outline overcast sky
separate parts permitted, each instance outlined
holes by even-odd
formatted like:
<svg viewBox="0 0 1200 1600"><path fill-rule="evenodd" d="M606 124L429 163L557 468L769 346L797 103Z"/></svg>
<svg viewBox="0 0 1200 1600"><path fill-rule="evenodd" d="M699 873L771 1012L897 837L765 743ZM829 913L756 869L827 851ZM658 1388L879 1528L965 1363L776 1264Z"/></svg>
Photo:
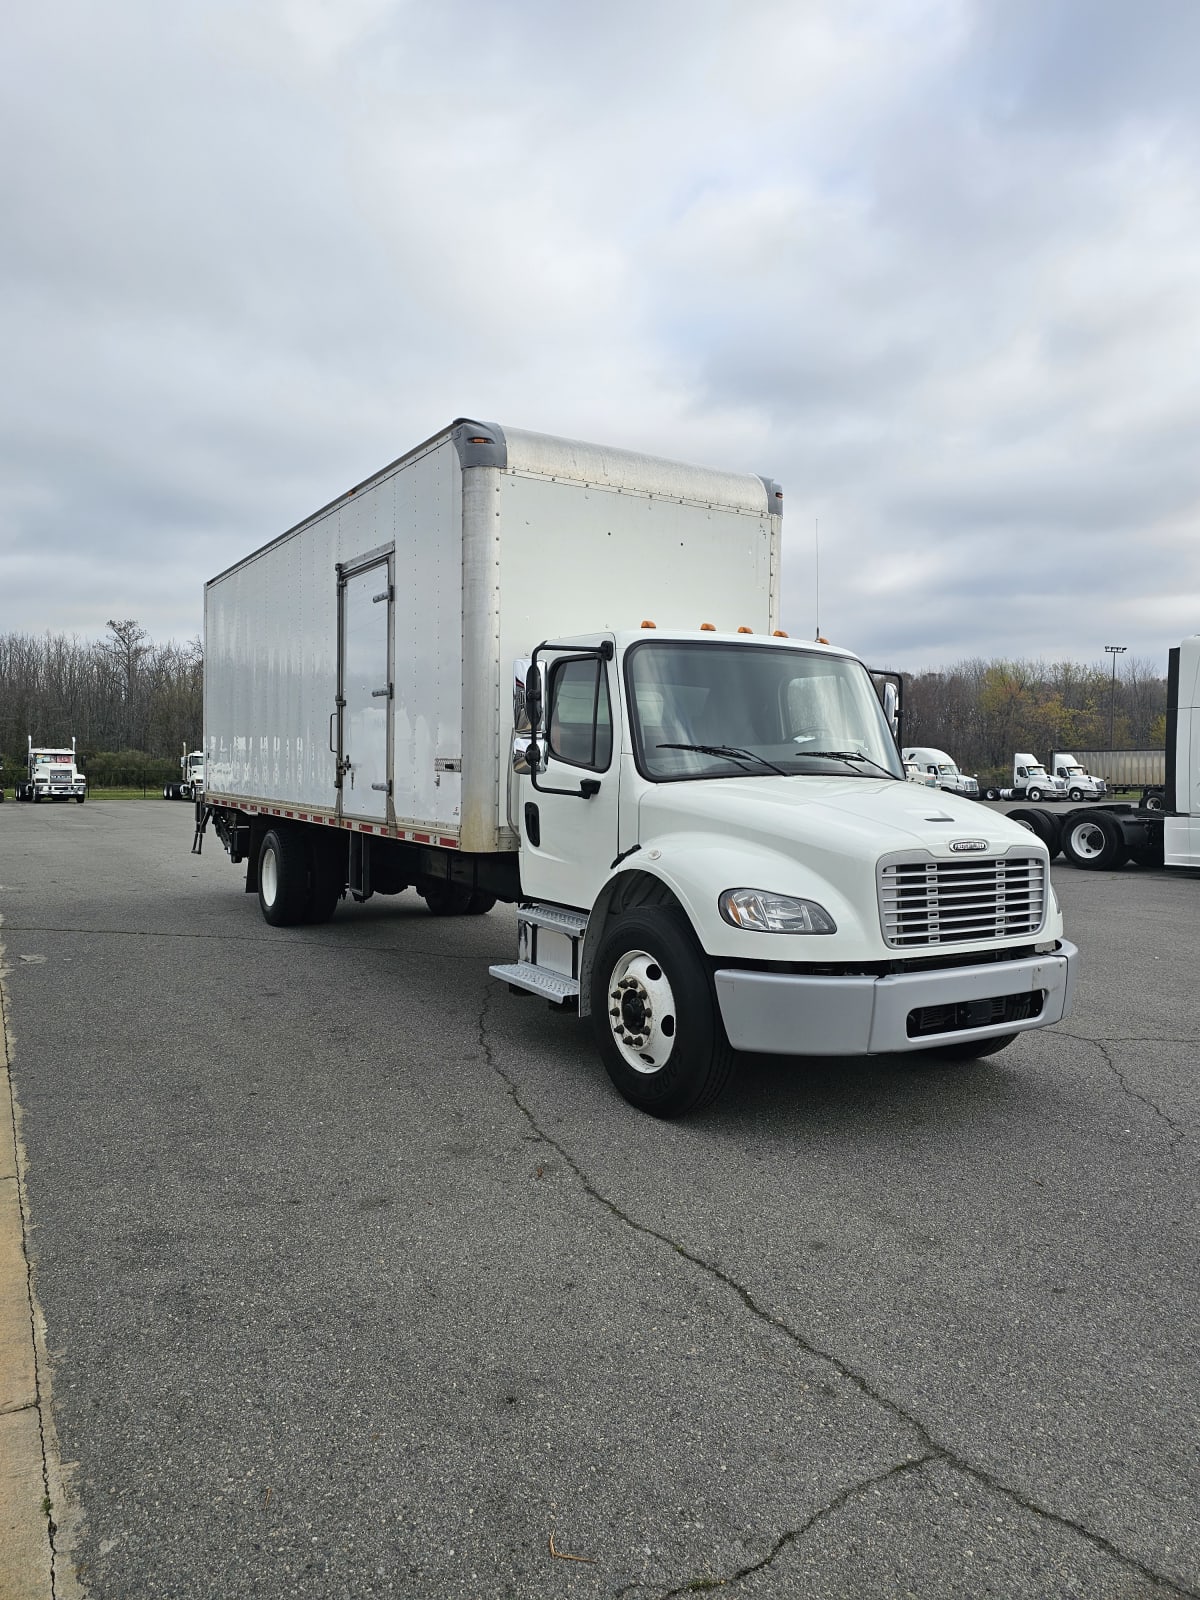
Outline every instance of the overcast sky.
<svg viewBox="0 0 1200 1600"><path fill-rule="evenodd" d="M813 634L815 522L820 524L820 627L878 664L912 670L978 655L1102 661L1109 642L1155 664L1200 621L1200 7L1194 0L616 0L590 7L549 0L204 0L45 0L7 11L0 63L0 629L103 635L106 617L138 617L157 641L201 631L203 580L461 414L779 478L785 487L784 627Z"/></svg>

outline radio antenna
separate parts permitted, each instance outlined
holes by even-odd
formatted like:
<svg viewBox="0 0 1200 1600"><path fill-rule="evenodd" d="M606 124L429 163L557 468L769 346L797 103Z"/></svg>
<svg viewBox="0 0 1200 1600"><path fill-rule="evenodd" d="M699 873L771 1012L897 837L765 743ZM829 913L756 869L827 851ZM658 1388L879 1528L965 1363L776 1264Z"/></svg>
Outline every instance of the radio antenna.
<svg viewBox="0 0 1200 1600"><path fill-rule="evenodd" d="M814 608L816 616L815 643L828 644L828 639L823 636L819 623L820 611L820 599L819 586L820 578L819 555L819 519L814 518Z"/></svg>

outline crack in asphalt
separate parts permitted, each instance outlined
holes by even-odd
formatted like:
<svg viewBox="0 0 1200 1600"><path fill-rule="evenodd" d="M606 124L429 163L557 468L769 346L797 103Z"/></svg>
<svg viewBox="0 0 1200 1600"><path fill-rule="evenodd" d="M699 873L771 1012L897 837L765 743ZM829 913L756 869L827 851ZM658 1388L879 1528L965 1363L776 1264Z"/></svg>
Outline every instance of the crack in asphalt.
<svg viewBox="0 0 1200 1600"><path fill-rule="evenodd" d="M541 1125L521 1096L518 1082L504 1069L488 1035L492 991L486 988L477 1019L477 1040L487 1066L506 1086L511 1099L538 1138L557 1153L576 1178L585 1194L630 1230L663 1245L731 1291L757 1320L785 1335L800 1351L826 1364L857 1391L914 1432L926 1452L919 1463L911 1461L889 1468L885 1476L892 1476L902 1467L915 1468L934 1459L943 1460L963 1474L1034 1516L1073 1532L1135 1573L1186 1600L1200 1600L1200 1592L1186 1587L1149 1567L1104 1536L1071 1517L1043 1505L962 1456L935 1436L928 1425L842 1358L816 1344L757 1301L752 1292L714 1262L705 1259L680 1242L631 1216L597 1188L571 1153ZM687 1588L669 1591L670 1596L686 1593Z"/></svg>
<svg viewBox="0 0 1200 1600"><path fill-rule="evenodd" d="M800 1540L811 1530L852 1500L905 1474L922 1470L929 1463L943 1459L939 1452L932 1452L917 1459L900 1462L866 1479L850 1485L821 1507L797 1528L788 1530L781 1534L764 1557L720 1578L698 1578L666 1590L656 1589L657 1600L676 1600L689 1594L729 1586L771 1567L783 1551ZM616 1593L615 1600L621 1600L635 1591L656 1588L648 1583L637 1581L626 1585Z"/></svg>
<svg viewBox="0 0 1200 1600"><path fill-rule="evenodd" d="M1159 1040L1155 1041L1137 1040L1126 1041L1092 1038L1068 1033L1061 1035L1081 1043L1091 1044L1097 1049L1112 1075L1116 1078L1126 1096L1140 1103L1165 1123L1170 1130L1172 1145L1187 1139L1189 1130L1177 1122L1154 1101L1131 1086L1126 1077L1113 1058L1109 1045L1117 1042L1158 1043L1194 1043L1194 1040Z"/></svg>

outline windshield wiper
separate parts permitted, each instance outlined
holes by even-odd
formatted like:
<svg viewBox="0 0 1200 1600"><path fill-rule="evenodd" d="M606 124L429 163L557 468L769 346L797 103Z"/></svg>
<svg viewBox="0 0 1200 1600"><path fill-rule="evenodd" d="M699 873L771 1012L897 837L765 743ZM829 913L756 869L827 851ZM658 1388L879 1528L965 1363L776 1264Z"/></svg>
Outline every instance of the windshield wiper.
<svg viewBox="0 0 1200 1600"><path fill-rule="evenodd" d="M848 751L802 750L800 754L828 759L865 762L874 767L887 778L895 779L895 774L887 768L858 751Z"/></svg>
<svg viewBox="0 0 1200 1600"><path fill-rule="evenodd" d="M744 765L749 762L754 762L769 769L776 774L785 776L789 775L786 770L750 750L726 745L718 745L679 743L658 743L656 749L674 749L716 756L735 761Z"/></svg>

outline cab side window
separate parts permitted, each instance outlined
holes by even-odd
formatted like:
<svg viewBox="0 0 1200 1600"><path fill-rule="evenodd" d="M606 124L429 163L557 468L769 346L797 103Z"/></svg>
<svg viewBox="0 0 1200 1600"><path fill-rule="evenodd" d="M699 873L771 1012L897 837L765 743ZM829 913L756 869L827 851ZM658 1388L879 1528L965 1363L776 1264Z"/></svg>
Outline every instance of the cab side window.
<svg viewBox="0 0 1200 1600"><path fill-rule="evenodd" d="M564 762L598 771L607 770L611 762L613 738L611 713L605 664L594 658L561 660L552 667L549 681L547 730L550 753Z"/></svg>

